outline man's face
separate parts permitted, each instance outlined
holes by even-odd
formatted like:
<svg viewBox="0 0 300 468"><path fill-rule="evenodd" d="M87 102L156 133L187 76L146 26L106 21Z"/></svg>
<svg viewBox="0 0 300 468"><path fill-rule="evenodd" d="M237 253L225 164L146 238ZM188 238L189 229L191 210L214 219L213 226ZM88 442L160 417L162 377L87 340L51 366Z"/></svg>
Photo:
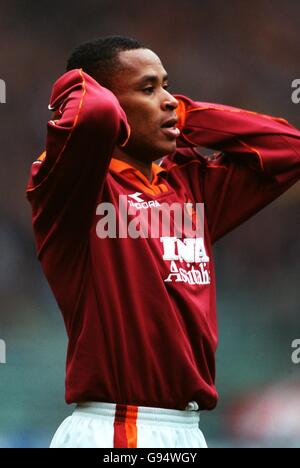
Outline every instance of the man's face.
<svg viewBox="0 0 300 468"><path fill-rule="evenodd" d="M120 52L119 59L122 69L117 72L112 81L111 90L117 97L127 116L131 129L131 134L129 142L122 150L134 158L145 161L153 161L165 155L172 153L176 148L176 139L179 135L179 131L176 127L177 119L175 111L179 103L168 91L168 76L158 56L148 49L138 49Z"/></svg>

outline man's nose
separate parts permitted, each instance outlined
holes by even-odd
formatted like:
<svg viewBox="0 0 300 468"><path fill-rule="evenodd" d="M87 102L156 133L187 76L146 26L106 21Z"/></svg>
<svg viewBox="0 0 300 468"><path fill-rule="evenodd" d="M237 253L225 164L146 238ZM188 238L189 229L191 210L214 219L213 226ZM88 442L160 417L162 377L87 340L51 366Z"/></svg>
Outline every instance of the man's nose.
<svg viewBox="0 0 300 468"><path fill-rule="evenodd" d="M167 91L162 102L162 107L165 112L165 110L169 110L173 111L176 110L179 105L179 103L177 99L171 94Z"/></svg>

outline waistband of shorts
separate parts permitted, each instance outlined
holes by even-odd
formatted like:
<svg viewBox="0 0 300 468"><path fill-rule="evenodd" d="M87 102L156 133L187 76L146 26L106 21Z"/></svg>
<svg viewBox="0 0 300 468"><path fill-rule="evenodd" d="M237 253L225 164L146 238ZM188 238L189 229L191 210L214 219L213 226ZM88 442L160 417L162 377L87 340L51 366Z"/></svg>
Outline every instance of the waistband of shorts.
<svg viewBox="0 0 300 468"><path fill-rule="evenodd" d="M156 425L179 426L182 428L183 425L191 427L198 427L200 419L200 411L191 408L195 408L195 406L189 406L189 409L183 410L184 411L160 408L126 405L118 405L111 403L88 402L78 404L73 414L75 415L82 416L95 417L121 423L143 424Z"/></svg>

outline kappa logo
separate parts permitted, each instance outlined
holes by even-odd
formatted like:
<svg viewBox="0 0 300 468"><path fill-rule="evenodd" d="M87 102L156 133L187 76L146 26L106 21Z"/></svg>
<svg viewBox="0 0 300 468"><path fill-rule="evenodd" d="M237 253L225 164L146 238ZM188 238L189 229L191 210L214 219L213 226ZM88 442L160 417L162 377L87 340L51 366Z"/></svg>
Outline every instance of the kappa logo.
<svg viewBox="0 0 300 468"><path fill-rule="evenodd" d="M156 201L153 200L148 202L144 201L143 198L141 198L142 193L138 192L135 193L131 195L128 195L128 198L130 198L133 200L128 200L128 203L130 207L133 207L137 209L146 209L155 207L160 206L160 203Z"/></svg>

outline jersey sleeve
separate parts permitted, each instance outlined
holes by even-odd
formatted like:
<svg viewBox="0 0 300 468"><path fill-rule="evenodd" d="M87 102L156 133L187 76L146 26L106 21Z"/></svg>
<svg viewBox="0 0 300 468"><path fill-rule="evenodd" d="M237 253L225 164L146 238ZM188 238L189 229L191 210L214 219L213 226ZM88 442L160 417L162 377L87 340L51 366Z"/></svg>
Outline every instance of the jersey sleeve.
<svg viewBox="0 0 300 468"><path fill-rule="evenodd" d="M179 147L198 147L201 154L201 147L215 150L211 158L201 158L201 175L200 180L212 242L217 240L242 223L271 202L293 185L300 179L300 132L285 120L223 105L195 102L184 96L175 96L179 101L178 115L181 134L178 143Z"/></svg>
<svg viewBox="0 0 300 468"><path fill-rule="evenodd" d="M56 232L63 232L67 235L77 230L89 229L89 221L101 192L115 145L124 146L129 137L130 129L124 112L115 96L82 70L78 69L69 72L60 77L53 86L50 101L49 109L55 111L56 120L49 120L47 127L46 150L32 165L29 183L27 189L27 196L32 206L33 212L33 222L38 244Z"/></svg>

